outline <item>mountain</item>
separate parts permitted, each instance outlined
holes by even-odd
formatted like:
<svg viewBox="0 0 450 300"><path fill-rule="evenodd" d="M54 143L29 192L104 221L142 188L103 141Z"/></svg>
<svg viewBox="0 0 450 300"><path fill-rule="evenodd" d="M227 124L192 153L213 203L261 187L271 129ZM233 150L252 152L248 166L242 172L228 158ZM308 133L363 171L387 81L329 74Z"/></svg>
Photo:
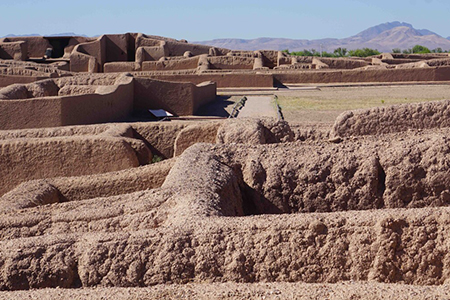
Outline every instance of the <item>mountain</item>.
<svg viewBox="0 0 450 300"><path fill-rule="evenodd" d="M22 37L37 36L41 36L38 34L35 33L31 34L25 34L21 35L9 34L5 36L0 37L2 38L9 37Z"/></svg>
<svg viewBox="0 0 450 300"><path fill-rule="evenodd" d="M82 34L78 34L71 32L67 32L69 33L58 33L46 35L45 36L53 37L64 36L76 36L89 37L86 35ZM34 34L25 34L19 35L9 34L5 36L0 37L0 38L11 37L26 37L39 36L43 36L40 34L32 33Z"/></svg>
<svg viewBox="0 0 450 300"><path fill-rule="evenodd" d="M376 49L383 52L389 52L394 48L409 49L416 45L422 45L431 49L439 47L446 50L450 50L450 37L446 39L435 33L427 29L415 29L411 24L397 21L380 24L369 28L351 37L340 39L333 39L333 38L314 40L277 38L260 38L248 40L242 39L219 39L208 41L195 42L193 43L208 45L236 50L259 50L263 49L278 50L288 49L291 51L300 51L304 49L312 49L330 51L340 47L350 49L354 49L367 47Z"/></svg>

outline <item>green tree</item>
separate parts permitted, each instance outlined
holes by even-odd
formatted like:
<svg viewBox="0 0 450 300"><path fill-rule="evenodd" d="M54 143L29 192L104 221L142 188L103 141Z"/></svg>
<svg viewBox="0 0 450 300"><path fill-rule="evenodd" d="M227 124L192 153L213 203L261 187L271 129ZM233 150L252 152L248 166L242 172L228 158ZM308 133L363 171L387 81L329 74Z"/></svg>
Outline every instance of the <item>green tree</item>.
<svg viewBox="0 0 450 300"><path fill-rule="evenodd" d="M427 53L431 53L430 49L427 48L427 47L419 45L415 45L412 49L412 53L423 54Z"/></svg>
<svg viewBox="0 0 450 300"><path fill-rule="evenodd" d="M334 56L339 57L343 57L347 55L348 51L346 48L344 48L338 47L340 48L335 49L333 53L334 53Z"/></svg>
<svg viewBox="0 0 450 300"><path fill-rule="evenodd" d="M412 49L405 49L404 51L403 49L403 54L411 54L412 53Z"/></svg>
<svg viewBox="0 0 450 300"><path fill-rule="evenodd" d="M443 49L439 47L437 48L432 50L433 53L444 53Z"/></svg>
<svg viewBox="0 0 450 300"><path fill-rule="evenodd" d="M401 49L399 48L394 48L393 50L392 48L392 53L401 53Z"/></svg>
<svg viewBox="0 0 450 300"><path fill-rule="evenodd" d="M364 57L372 56L374 55L378 55L381 53L377 50L375 49L365 48L364 48L362 49L351 50L347 53L349 53L349 56Z"/></svg>

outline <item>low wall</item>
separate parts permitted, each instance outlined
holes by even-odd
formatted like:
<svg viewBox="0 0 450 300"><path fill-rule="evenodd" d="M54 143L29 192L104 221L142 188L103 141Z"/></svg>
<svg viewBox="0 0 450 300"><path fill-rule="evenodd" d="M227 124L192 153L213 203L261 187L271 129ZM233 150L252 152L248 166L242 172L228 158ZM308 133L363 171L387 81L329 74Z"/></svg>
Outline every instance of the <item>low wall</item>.
<svg viewBox="0 0 450 300"><path fill-rule="evenodd" d="M134 62L110 62L104 64L104 73L129 72L138 71L140 70L140 66Z"/></svg>
<svg viewBox="0 0 450 300"><path fill-rule="evenodd" d="M54 138L20 139L6 140L0 141L0 196L22 182L34 179L62 176L71 176L95 174L125 169L140 166L135 152L133 148L121 138L97 137L92 136L88 137L68 137Z"/></svg>
<svg viewBox="0 0 450 300"><path fill-rule="evenodd" d="M52 47L48 40L41 36L36 36L34 37L9 37L5 38L4 42L26 42L27 46L27 56L29 57L38 58L42 58L45 54L46 49L48 48L52 48Z"/></svg>
<svg viewBox="0 0 450 300"><path fill-rule="evenodd" d="M153 154L157 155L164 158L172 158L174 155L174 149L175 141L180 131L193 123L186 121L176 121L172 122L157 122L135 123L131 125L134 131L135 137L145 141L147 145Z"/></svg>
<svg viewBox="0 0 450 300"><path fill-rule="evenodd" d="M363 135L374 135L405 131L410 130L450 127L450 99L443 101L431 102L412 104L397 105L386 107L381 107L351 111L345 112L338 116L332 129L331 134L334 136L342 136L340 137Z"/></svg>
<svg viewBox="0 0 450 300"><path fill-rule="evenodd" d="M61 97L61 125L89 124L106 122L121 121L126 119L132 114L133 108L133 97L134 90L132 77L128 77L121 84L112 86L102 86L97 89L95 94L89 94L73 96Z"/></svg>
<svg viewBox="0 0 450 300"><path fill-rule="evenodd" d="M443 67L439 68L409 69L389 69L367 70L330 71L326 71L322 72L318 71L298 72L273 73L275 82L284 84L295 83L334 83L357 82L397 82L420 81L446 81L450 80L450 67Z"/></svg>
<svg viewBox="0 0 450 300"><path fill-rule="evenodd" d="M342 58L333 58L320 57L316 58L318 59L322 62L328 65L330 69L353 69L363 67L369 65L368 61L354 59Z"/></svg>
<svg viewBox="0 0 450 300"><path fill-rule="evenodd" d="M0 59L11 59L23 61L27 59L28 58L27 49L27 43L22 41L17 41L19 42L14 42L0 43Z"/></svg>
<svg viewBox="0 0 450 300"><path fill-rule="evenodd" d="M254 65L255 59L256 58L250 57L228 56L218 56L216 57L208 57L209 64L211 69L243 69L252 70Z"/></svg>
<svg viewBox="0 0 450 300"><path fill-rule="evenodd" d="M14 100L0 100L0 129L16 129L27 128L50 127L67 125L101 123L105 122L120 121L125 119L132 113L133 107L133 77L124 77L118 85L99 87L95 94L87 94L71 96L62 96L35 98Z"/></svg>
<svg viewBox="0 0 450 300"><path fill-rule="evenodd" d="M197 84L207 81L211 81L216 82L217 88L240 87L273 87L273 79L272 74L239 73L222 73L218 74L212 73L205 73L203 74L191 74L169 75L158 74L156 75L149 75L152 79L165 80L175 82L189 82Z"/></svg>
<svg viewBox="0 0 450 300"><path fill-rule="evenodd" d="M196 57L176 60L158 61L144 61L142 64L142 71L156 71L175 70L179 70L196 69L198 65L199 58L198 56Z"/></svg>
<svg viewBox="0 0 450 300"><path fill-rule="evenodd" d="M215 100L217 93L216 95L217 89L217 84L214 82L203 82L193 87L193 113L194 113L203 105L211 101Z"/></svg>
<svg viewBox="0 0 450 300"><path fill-rule="evenodd" d="M41 80L46 79L50 77L50 73L48 77L32 76L23 76L5 75L1 75L0 73L0 88L8 86L12 84L26 84Z"/></svg>
<svg viewBox="0 0 450 300"><path fill-rule="evenodd" d="M141 78L135 78L134 91L134 109L140 111L146 111L149 109L154 109L161 108L177 115L192 115L200 105L215 99L216 93L216 86L212 83L204 84L198 87L191 83L186 82L182 83L178 82L171 82L154 80L147 78Z"/></svg>

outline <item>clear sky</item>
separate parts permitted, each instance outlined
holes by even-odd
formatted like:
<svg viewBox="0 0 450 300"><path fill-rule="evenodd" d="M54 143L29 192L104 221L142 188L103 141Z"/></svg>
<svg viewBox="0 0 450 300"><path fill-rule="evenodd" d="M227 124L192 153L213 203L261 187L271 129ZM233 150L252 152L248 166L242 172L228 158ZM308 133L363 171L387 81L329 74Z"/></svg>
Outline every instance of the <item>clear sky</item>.
<svg viewBox="0 0 450 300"><path fill-rule="evenodd" d="M228 0L224 1L180 0L139 1L135 0L112 0L106 1L84 0L0 0L0 36L11 34L27 34L36 33L44 35L56 33L72 32L91 36L107 33L139 32L193 41L208 40L218 38L240 38L247 39L261 37L279 37L299 39L342 38L353 35L369 27L387 22L398 21L410 23L417 29L428 29L446 37L450 36L450 0L315 0L306 1L296 0L273 1L263 0Z"/></svg>

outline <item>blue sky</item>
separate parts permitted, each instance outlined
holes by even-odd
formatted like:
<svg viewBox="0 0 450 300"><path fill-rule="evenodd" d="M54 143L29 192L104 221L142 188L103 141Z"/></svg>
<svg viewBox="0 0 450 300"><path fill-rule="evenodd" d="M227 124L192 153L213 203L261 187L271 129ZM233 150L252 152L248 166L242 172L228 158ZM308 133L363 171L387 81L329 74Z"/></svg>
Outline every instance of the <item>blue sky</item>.
<svg viewBox="0 0 450 300"><path fill-rule="evenodd" d="M450 1L446 0L340 0L298 1L293 0L275 1L261 0L257 1L229 0L224 1L176 0L143 1L131 0L111 0L107 1L81 0L72 1L60 0L15 0L11 1L1 0L0 35L37 33L45 35L54 33L73 32L79 34L96 35L107 33L141 32L191 41L198 41L219 38L236 38L279 37L299 39L311 39L331 37L340 38L351 36L369 27L387 22L398 21L410 23L417 29L428 29L446 37L450 36L450 28L448 18L450 11Z"/></svg>

